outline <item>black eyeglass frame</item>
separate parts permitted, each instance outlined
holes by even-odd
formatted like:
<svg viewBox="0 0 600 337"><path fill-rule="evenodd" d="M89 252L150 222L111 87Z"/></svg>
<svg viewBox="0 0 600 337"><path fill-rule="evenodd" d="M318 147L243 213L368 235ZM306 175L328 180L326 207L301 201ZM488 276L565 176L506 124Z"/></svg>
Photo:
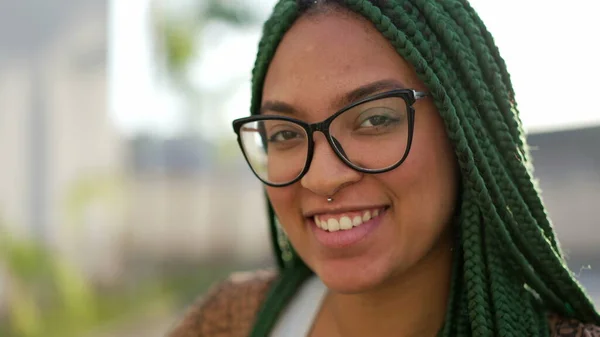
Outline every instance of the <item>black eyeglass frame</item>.
<svg viewBox="0 0 600 337"><path fill-rule="evenodd" d="M368 97L353 103L341 109L323 121L310 124L300 120L291 117L274 115L256 115L237 119L232 122L233 129L237 136L237 140L241 150L251 170L258 179L267 185L273 187L284 187L295 183L301 179L307 173L310 168L314 153L314 143L313 132L320 132L324 134L330 146L339 159L351 168L362 173L375 174L391 171L401 165L406 159L410 151L414 129L415 110L413 106L417 100L428 97L429 93L417 91L410 89L395 89ZM397 163L382 169L368 169L360 167L352 163L344 154L342 149L335 144L336 141L329 131L329 127L335 118L347 111L359 105L369 102L390 97L398 97L403 99L406 104L408 115L408 126L409 130L406 151ZM242 142L242 138L240 132L243 125L247 123L260 121L263 120L280 120L290 122L300 126L305 130L308 138L308 143L307 158L303 169L296 178L289 182L279 184L266 181L260 177L251 164Z"/></svg>

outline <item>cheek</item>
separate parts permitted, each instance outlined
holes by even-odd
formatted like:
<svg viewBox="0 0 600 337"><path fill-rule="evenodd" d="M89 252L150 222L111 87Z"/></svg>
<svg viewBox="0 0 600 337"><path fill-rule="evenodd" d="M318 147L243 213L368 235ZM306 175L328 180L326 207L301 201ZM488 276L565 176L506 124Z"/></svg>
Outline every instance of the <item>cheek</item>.
<svg viewBox="0 0 600 337"><path fill-rule="evenodd" d="M422 119L416 123L413 142L409 155L398 171L396 177L389 179L397 182L394 187L394 193L398 199L400 216L415 226L414 230L424 230L443 227L449 222L453 214L457 196L458 176L458 169L454 155L453 149L446 135L442 119L434 112L429 113L423 110Z"/></svg>
<svg viewBox="0 0 600 337"><path fill-rule="evenodd" d="M299 187L295 185L279 188L267 187L267 193L270 201L281 226L297 253L306 261L310 254L308 253L310 245L309 242L309 230L305 223L305 219L301 211L300 204L301 192Z"/></svg>
<svg viewBox="0 0 600 337"><path fill-rule="evenodd" d="M298 203L298 192L294 185L281 188L267 187L267 194L276 214L279 219L281 224L288 233L290 228L295 223L302 219L302 217L298 210L299 210Z"/></svg>
<svg viewBox="0 0 600 337"><path fill-rule="evenodd" d="M437 110L431 109L423 109L415 124L413 148L409 156L413 154L413 163L417 181L421 181L430 186L429 190L436 192L452 189L456 186L458 174L457 162L455 158L454 151L450 141L447 136L444 123Z"/></svg>

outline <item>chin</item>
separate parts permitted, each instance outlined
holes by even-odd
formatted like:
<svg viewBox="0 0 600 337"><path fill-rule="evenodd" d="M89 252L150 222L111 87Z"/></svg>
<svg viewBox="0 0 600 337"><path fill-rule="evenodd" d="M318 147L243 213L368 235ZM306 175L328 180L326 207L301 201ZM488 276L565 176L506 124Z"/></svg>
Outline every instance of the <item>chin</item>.
<svg viewBox="0 0 600 337"><path fill-rule="evenodd" d="M315 272L328 289L335 292L345 294L356 294L370 291L384 284L389 277L389 273L385 272L386 268L373 268L372 264L369 268L359 268L355 265L347 266L341 266L347 263L325 263L318 268L314 269Z"/></svg>

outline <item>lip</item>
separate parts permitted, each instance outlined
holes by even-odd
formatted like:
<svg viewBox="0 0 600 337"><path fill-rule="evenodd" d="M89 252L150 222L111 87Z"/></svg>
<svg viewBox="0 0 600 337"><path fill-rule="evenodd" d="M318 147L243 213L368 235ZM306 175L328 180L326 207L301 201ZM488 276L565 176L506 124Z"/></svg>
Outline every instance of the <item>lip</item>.
<svg viewBox="0 0 600 337"><path fill-rule="evenodd" d="M314 215L307 218L307 221L317 241L324 247L332 249L346 249L356 245L368 238L381 224L387 212L389 207L383 207L382 210L378 216L358 226L348 230L342 230L334 232L326 231L318 227L314 221ZM350 209L341 209L336 212L328 211L314 214L333 213L341 213L351 211L357 211L357 207ZM373 209L373 207L365 208L366 209Z"/></svg>

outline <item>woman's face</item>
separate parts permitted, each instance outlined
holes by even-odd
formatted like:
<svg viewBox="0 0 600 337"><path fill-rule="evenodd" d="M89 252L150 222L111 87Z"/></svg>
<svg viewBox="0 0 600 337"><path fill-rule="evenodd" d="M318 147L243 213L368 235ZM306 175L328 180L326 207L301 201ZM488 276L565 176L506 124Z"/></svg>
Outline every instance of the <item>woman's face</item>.
<svg viewBox="0 0 600 337"><path fill-rule="evenodd" d="M425 98L414 103L415 113L414 135L410 152L404 163L392 171L374 175L357 172L344 164L335 154L322 133L314 133L315 145L313 159L309 171L298 183L282 188L268 187L268 194L277 215L294 248L306 263L330 289L348 293L360 292L375 288L444 254L436 254L450 237L447 230L453 216L457 197L458 171L452 148L446 135L442 120L430 98ZM348 13L329 12L307 17L301 17L285 35L270 65L264 85L263 106L291 106L286 112L270 110L266 113L289 115L289 110L294 110L293 117L312 123L324 120L348 103L342 98L359 88L368 88L371 84L382 81L388 84L377 88L367 96L394 88L390 83L421 91L428 91L410 65L398 55L391 45L368 21ZM334 231L324 230L317 226L315 220L344 222L368 219L367 211L372 218L351 229ZM330 203L326 200L329 195L335 200Z"/></svg>

